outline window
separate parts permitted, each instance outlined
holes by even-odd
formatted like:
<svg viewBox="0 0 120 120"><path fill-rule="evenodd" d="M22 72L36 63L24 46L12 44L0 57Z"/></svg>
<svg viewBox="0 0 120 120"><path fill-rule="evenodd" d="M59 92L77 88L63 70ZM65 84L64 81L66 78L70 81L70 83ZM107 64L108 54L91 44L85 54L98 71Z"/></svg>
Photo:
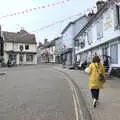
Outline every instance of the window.
<svg viewBox="0 0 120 120"><path fill-rule="evenodd" d="M25 45L25 50L29 50L29 45Z"/></svg>
<svg viewBox="0 0 120 120"><path fill-rule="evenodd" d="M75 40L75 47L79 47L79 40Z"/></svg>
<svg viewBox="0 0 120 120"><path fill-rule="evenodd" d="M116 11L117 19L117 24L120 25L120 9L117 5L116 7Z"/></svg>
<svg viewBox="0 0 120 120"><path fill-rule="evenodd" d="M91 45L92 41L92 31L93 30L89 29L87 35L88 46L89 45Z"/></svg>
<svg viewBox="0 0 120 120"><path fill-rule="evenodd" d="M26 61L29 61L27 62L32 61L33 61L33 55L31 54L27 54L26 57Z"/></svg>
<svg viewBox="0 0 120 120"><path fill-rule="evenodd" d="M85 47L85 39L83 35L80 42L80 47L83 48Z"/></svg>
<svg viewBox="0 0 120 120"><path fill-rule="evenodd" d="M113 64L118 64L118 44L116 42L114 45L113 43L110 47L110 51L111 61Z"/></svg>
<svg viewBox="0 0 120 120"><path fill-rule="evenodd" d="M99 38L103 37L103 20L101 18L97 23L97 39L101 39Z"/></svg>

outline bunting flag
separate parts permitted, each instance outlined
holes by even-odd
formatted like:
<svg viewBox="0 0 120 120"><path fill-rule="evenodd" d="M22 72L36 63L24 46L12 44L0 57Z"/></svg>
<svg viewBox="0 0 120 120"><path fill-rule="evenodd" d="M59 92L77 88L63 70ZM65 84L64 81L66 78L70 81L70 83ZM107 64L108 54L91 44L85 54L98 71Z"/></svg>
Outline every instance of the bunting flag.
<svg viewBox="0 0 120 120"><path fill-rule="evenodd" d="M0 17L0 19L12 16L16 16L16 15L28 13L39 9L40 11L40 9L44 9L49 7L53 7L61 4L65 4L65 2L69 2L71 0L64 0L60 1L58 3L58 1L54 3L46 5L39 6L34 8L26 9L26 10L13 13L6 15Z"/></svg>
<svg viewBox="0 0 120 120"><path fill-rule="evenodd" d="M61 1L57 1L57 2L45 5L36 7L35 8L31 8L21 11L9 14L5 15L0 17L0 19L8 17L10 17L18 15L23 14L23 15L27 13L34 12L32 11L43 9L51 7L62 4L65 4L65 2L69 2L71 0L63 0ZM86 12L85 10L84 13L88 12L86 13L91 12L91 10L93 10L98 7L94 6L91 8L87 8ZM78 13L81 14L83 13ZM114 1L116 0L112 0ZM71 19L71 18L70 17L70 19Z"/></svg>
<svg viewBox="0 0 120 120"><path fill-rule="evenodd" d="M16 15L28 13L33 11L36 10L43 8L51 7L54 6L65 3L66 2L71 1L69 0L61 0L63 1L58 1L54 3L46 5L40 6L39 6L35 8L26 9L26 10L14 13L3 16L0 17L0 19L3 18L5 18L11 16L15 16ZM81 12L78 13L73 15L65 18L66 19L59 20L52 23L48 25L42 27L36 30L33 30L31 33L38 31L43 30L47 28L51 27L57 24L64 22L73 18L74 17L81 16L84 14ZM93 10L98 7L94 6L92 7L94 8L89 8L85 11L87 12L91 12L91 10ZM27 35L28 34L25 34L23 35L20 36L23 37Z"/></svg>

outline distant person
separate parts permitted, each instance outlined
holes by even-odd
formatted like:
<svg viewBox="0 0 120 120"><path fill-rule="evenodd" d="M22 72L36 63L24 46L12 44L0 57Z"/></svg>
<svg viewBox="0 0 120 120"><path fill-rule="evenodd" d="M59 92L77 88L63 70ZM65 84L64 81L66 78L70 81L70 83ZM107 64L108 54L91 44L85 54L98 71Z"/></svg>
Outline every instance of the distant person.
<svg viewBox="0 0 120 120"><path fill-rule="evenodd" d="M89 65L88 70L88 72L90 76L89 77L89 89L90 89L93 100L93 107L96 107L96 103L98 103L99 97L99 93L100 89L104 88L103 87L104 82L105 84L105 73L104 66L100 63L100 59L99 56L94 56L93 58L93 62Z"/></svg>

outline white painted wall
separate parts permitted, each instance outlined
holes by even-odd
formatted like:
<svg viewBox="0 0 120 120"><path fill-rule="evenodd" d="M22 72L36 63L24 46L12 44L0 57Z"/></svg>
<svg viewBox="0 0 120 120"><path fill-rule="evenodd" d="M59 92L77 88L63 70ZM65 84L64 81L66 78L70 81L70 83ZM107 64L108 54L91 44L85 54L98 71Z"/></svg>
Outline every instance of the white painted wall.
<svg viewBox="0 0 120 120"><path fill-rule="evenodd" d="M5 42L4 45L4 50L7 51L13 50L13 43L7 42Z"/></svg>
<svg viewBox="0 0 120 120"><path fill-rule="evenodd" d="M19 48L20 45L23 45L23 52L32 52L30 53L35 52L37 52L37 45L35 44L28 44L29 46L29 49L27 50L25 50L25 45L27 45L27 44L19 43L14 43L14 44L9 42L5 42L4 45L4 51L10 51L12 50L18 52L20 51ZM37 54L35 54L32 62L30 62L26 61L26 54L24 54L23 62L21 63L26 64L37 64ZM6 64L8 60L8 54L5 52L4 53L4 58ZM17 54L16 58L17 56L16 60L16 64L20 64L19 58L19 54Z"/></svg>
<svg viewBox="0 0 120 120"><path fill-rule="evenodd" d="M111 6L103 15L102 20L103 18L103 38L102 38L98 40L97 39L97 31L96 27L97 29L96 25L97 26L96 22L98 21L95 21L92 25L92 31L93 43L90 45L86 44L85 48L77 50L76 49L76 54L80 53L95 47L99 46L100 44L104 44L105 42L109 42L113 39L120 36L120 32L119 30L115 30L115 19L114 12L115 12L113 8Z"/></svg>
<svg viewBox="0 0 120 120"><path fill-rule="evenodd" d="M7 63L8 59L8 55L5 51L4 53L4 62Z"/></svg>
<svg viewBox="0 0 120 120"><path fill-rule="evenodd" d="M73 46L73 40L72 42L73 34L73 24L71 25L70 26L63 34L62 41L62 47L64 50L70 48L74 47ZM64 48L64 44L66 47L67 48Z"/></svg>
<svg viewBox="0 0 120 120"><path fill-rule="evenodd" d="M37 52L37 45L35 44L27 44L29 45L29 50L25 50L25 45L28 45L26 44L20 43L16 43L6 42L4 44L4 50L7 51L13 50L16 51L20 51L19 48L20 45L23 45L23 52L27 51L30 52Z"/></svg>

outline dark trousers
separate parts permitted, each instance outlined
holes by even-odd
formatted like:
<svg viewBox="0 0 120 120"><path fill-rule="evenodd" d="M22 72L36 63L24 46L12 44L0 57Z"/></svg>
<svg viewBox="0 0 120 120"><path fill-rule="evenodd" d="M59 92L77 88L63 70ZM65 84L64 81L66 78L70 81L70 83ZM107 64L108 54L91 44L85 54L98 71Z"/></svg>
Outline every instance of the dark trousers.
<svg viewBox="0 0 120 120"><path fill-rule="evenodd" d="M99 98L99 89L91 89L92 98L95 98L97 101Z"/></svg>

